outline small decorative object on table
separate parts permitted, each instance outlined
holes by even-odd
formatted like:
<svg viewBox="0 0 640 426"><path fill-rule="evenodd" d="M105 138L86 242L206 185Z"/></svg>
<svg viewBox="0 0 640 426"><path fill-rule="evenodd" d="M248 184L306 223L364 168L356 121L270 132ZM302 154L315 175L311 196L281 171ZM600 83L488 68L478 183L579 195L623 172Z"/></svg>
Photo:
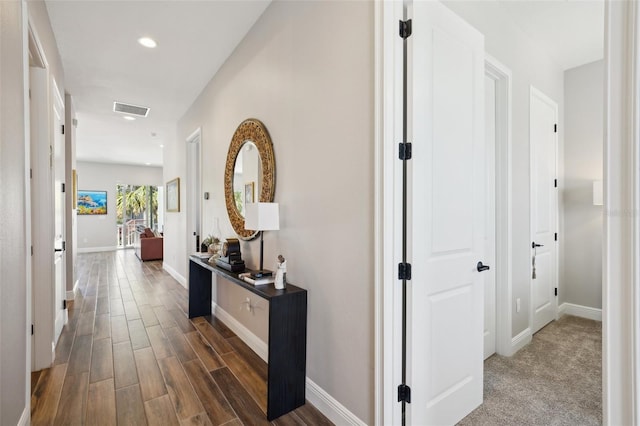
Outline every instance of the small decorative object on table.
<svg viewBox="0 0 640 426"><path fill-rule="evenodd" d="M276 289L286 289L286 262L285 258L281 255L279 255L277 261L277 266L275 278L275 285L274 283Z"/></svg>

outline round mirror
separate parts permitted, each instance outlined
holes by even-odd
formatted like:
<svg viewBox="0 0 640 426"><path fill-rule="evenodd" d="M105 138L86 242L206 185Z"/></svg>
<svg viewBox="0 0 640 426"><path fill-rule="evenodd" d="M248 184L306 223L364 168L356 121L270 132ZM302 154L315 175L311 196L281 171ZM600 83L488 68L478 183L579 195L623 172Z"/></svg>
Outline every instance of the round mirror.
<svg viewBox="0 0 640 426"><path fill-rule="evenodd" d="M256 237L258 231L246 230L244 226L244 213L246 209L246 204L252 202L272 202L275 191L275 160L272 142L266 129L260 121L255 119L249 119L244 121L238 126L232 138L226 161L224 182L226 207L231 224L239 238L245 240L250 240Z"/></svg>

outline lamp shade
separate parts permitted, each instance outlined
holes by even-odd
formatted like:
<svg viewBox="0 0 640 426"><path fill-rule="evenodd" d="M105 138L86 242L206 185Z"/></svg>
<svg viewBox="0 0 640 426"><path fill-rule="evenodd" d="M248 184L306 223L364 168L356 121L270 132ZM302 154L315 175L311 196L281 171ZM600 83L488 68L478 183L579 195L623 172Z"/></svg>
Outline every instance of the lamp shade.
<svg viewBox="0 0 640 426"><path fill-rule="evenodd" d="M598 206L602 206L603 204L603 181L601 180L597 180L593 181L593 205Z"/></svg>
<svg viewBox="0 0 640 426"><path fill-rule="evenodd" d="M245 229L260 231L279 230L279 203L246 203L245 220Z"/></svg>

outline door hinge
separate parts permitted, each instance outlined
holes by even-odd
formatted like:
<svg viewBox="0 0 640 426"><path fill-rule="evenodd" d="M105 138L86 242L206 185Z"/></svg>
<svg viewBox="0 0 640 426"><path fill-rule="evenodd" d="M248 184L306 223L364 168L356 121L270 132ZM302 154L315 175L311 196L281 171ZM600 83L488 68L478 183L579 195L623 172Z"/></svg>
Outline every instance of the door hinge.
<svg viewBox="0 0 640 426"><path fill-rule="evenodd" d="M410 19L406 21L399 21L399 34L401 38L406 39L412 34L412 20Z"/></svg>
<svg viewBox="0 0 640 426"><path fill-rule="evenodd" d="M75 127L79 126L78 125L78 120L75 118L73 118L72 121L72 125Z"/></svg>
<svg viewBox="0 0 640 426"><path fill-rule="evenodd" d="M33 256L34 252L33 246L31 246L31 256Z"/></svg>
<svg viewBox="0 0 640 426"><path fill-rule="evenodd" d="M402 384L398 386L398 402L402 402L403 401L409 403L411 403L411 391L410 387L404 384Z"/></svg>
<svg viewBox="0 0 640 426"><path fill-rule="evenodd" d="M553 290L555 290L554 293L555 296L558 296L558 288L557 287Z"/></svg>
<svg viewBox="0 0 640 426"><path fill-rule="evenodd" d="M554 236L554 240L557 241L558 241L558 233L555 233Z"/></svg>
<svg viewBox="0 0 640 426"><path fill-rule="evenodd" d="M554 133L557 133L557 124L554 124Z"/></svg>
<svg viewBox="0 0 640 426"><path fill-rule="evenodd" d="M62 241L62 250L65 251L66 249L66 241Z"/></svg>
<svg viewBox="0 0 640 426"><path fill-rule="evenodd" d="M554 188L557 188L557 179L554 179Z"/></svg>
<svg viewBox="0 0 640 426"><path fill-rule="evenodd" d="M64 193L65 191L65 183L61 183L61 192Z"/></svg>
<svg viewBox="0 0 640 426"><path fill-rule="evenodd" d="M409 142L405 143L399 143L399 159L402 160L408 160L412 158L412 144Z"/></svg>
<svg viewBox="0 0 640 426"><path fill-rule="evenodd" d="M30 169L30 179L33 179L33 169Z"/></svg>
<svg viewBox="0 0 640 426"><path fill-rule="evenodd" d="M65 132L65 126L63 123L61 126L61 132L64 136Z"/></svg>
<svg viewBox="0 0 640 426"><path fill-rule="evenodd" d="M67 301L65 300L63 300L63 309L67 309Z"/></svg>
<svg viewBox="0 0 640 426"><path fill-rule="evenodd" d="M32 323L31 328L31 335L34 335L34 326Z"/></svg>
<svg viewBox="0 0 640 426"><path fill-rule="evenodd" d="M401 280L411 280L411 264L409 263L399 263L398 268L398 279Z"/></svg>

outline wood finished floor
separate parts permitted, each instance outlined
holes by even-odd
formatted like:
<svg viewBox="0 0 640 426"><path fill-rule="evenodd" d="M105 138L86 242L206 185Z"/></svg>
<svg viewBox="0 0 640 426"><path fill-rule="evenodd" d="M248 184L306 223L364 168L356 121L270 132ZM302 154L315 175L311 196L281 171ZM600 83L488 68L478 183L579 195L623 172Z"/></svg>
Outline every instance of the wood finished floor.
<svg viewBox="0 0 640 426"><path fill-rule="evenodd" d="M162 269L162 261L140 262L130 249L114 252L79 254L77 262L79 284L76 299L69 307L69 322L64 328L56 349L55 361L53 367L32 374L31 425L145 425L256 425L269 424L266 419L266 385L267 365L223 323L214 317L187 318L188 292ZM273 425L332 425L330 421L308 402L304 406L272 422Z"/></svg>

